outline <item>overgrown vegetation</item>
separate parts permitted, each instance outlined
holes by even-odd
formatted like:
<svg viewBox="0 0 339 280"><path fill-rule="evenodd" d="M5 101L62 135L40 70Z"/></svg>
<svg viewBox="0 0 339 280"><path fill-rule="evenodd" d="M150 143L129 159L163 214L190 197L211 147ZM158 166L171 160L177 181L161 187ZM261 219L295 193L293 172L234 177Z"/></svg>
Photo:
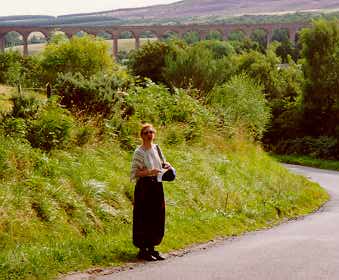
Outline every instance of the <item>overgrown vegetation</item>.
<svg viewBox="0 0 339 280"><path fill-rule="evenodd" d="M44 85L49 82L52 87L52 96L48 98L24 89L7 95L6 106L1 106L0 144L0 241L0 279L51 279L59 273L96 266L114 265L133 259L136 252L130 240L133 188L128 175L133 150L138 145L140 124L151 121L158 129L157 141L162 146L168 159L177 168L178 179L165 187L168 208L167 233L160 250L167 251L220 236L236 235L251 230L268 227L290 218L314 211L328 199L328 195L317 185L288 172L263 152L259 142L263 141L266 147L286 153L304 153L323 158L337 158L338 143L330 129L326 135L310 134L302 127L313 87L322 80L312 81L308 73L312 73L310 59L305 53L312 45L307 39L310 34L328 23L315 23L317 27L303 33L303 45L303 68L290 59L285 67L281 67L282 58L277 55L277 44L262 52L246 48L252 44L237 45L239 49L235 51L231 44L213 40L190 44L178 41L149 43L132 54L127 69L112 61L101 41L86 36L80 39L56 40L38 57L30 58L32 72L24 70L24 58L14 53L1 54L0 76L4 83L11 84L13 74L20 83ZM332 97L334 83L326 82L331 88L326 93Z"/></svg>

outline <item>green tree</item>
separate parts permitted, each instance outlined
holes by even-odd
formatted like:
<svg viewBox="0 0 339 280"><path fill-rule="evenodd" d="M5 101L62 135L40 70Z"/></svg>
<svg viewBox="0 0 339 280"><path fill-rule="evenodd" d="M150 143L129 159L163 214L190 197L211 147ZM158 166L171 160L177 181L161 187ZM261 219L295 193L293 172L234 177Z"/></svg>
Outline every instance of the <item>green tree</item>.
<svg viewBox="0 0 339 280"><path fill-rule="evenodd" d="M62 32L55 32L52 36L50 40L49 39L48 44L59 44L63 42L69 41L68 37Z"/></svg>
<svg viewBox="0 0 339 280"><path fill-rule="evenodd" d="M148 78L155 82L165 82L162 76L162 71L161 71L165 64L165 56L170 52L174 51L173 44L169 44L165 42L159 41L155 41L153 42L148 42L140 48L136 50L131 51L128 62L128 67L132 74L136 76L140 76L142 78Z"/></svg>
<svg viewBox="0 0 339 280"><path fill-rule="evenodd" d="M193 88L199 90L199 96L205 96L215 85L220 84L227 80L230 76L232 69L229 58L225 57L221 59L214 59L215 54L209 49L199 44L196 45L190 46L183 48L178 47L175 53L168 54L165 58L165 65L163 69L163 77L167 84L173 88L185 88L183 89Z"/></svg>
<svg viewBox="0 0 339 280"><path fill-rule="evenodd" d="M15 65L16 67L21 58L22 57L18 51L9 51L7 52L1 52L0 55L0 83L8 83L7 79L8 77L8 70ZM17 82L17 81L18 80L14 81Z"/></svg>
<svg viewBox="0 0 339 280"><path fill-rule="evenodd" d="M20 84L25 87L36 87L41 86L41 75L42 71L39 56L29 56L25 57L21 55L18 51L7 51L0 54L0 83L10 84L11 85L16 86Z"/></svg>
<svg viewBox="0 0 339 280"><path fill-rule="evenodd" d="M220 86L215 87L210 93L208 97L209 103L218 110L221 118L224 122L225 126L231 129L236 129L239 125L245 127L251 136L255 137L256 139L260 139L262 136L270 119L270 110L266 100L262 92L263 88L256 82L245 74L244 74L234 76L226 83Z"/></svg>
<svg viewBox="0 0 339 280"><path fill-rule="evenodd" d="M236 52L237 53L239 54L248 52L252 50L257 51L259 51L260 47L258 42L254 41L247 37L244 38L240 40L231 40L230 43Z"/></svg>
<svg viewBox="0 0 339 280"><path fill-rule="evenodd" d="M47 82L53 82L57 79L58 73L81 73L86 78L88 78L95 73L103 71L111 71L113 67L113 60L109 53L108 45L101 39L97 39L92 36L87 35L83 37L74 37L68 41L58 41L55 43L51 43L47 46L42 54L42 60L41 64L44 71L44 80Z"/></svg>
<svg viewBox="0 0 339 280"><path fill-rule="evenodd" d="M268 43L267 39L268 35L265 30L259 29L258 29L251 33L251 39L255 42L257 42L259 46L259 50L264 53L267 48L267 43Z"/></svg>
<svg viewBox="0 0 339 280"><path fill-rule="evenodd" d="M213 40L203 40L205 41L200 41L194 45L201 46L212 51L214 58L219 59L225 57L229 57L235 53L234 49L230 43L225 41Z"/></svg>
<svg viewBox="0 0 339 280"><path fill-rule="evenodd" d="M288 61L288 57L290 56L295 61L297 61L299 55L298 52L297 48L294 46L293 45L291 41L287 40L282 42L281 42L279 46L277 47L276 52L279 57L281 57L283 63L287 63Z"/></svg>
<svg viewBox="0 0 339 280"><path fill-rule="evenodd" d="M206 37L207 40L217 40L222 41L223 39L223 37L221 33L217 31L211 31L211 33L210 31Z"/></svg>
<svg viewBox="0 0 339 280"><path fill-rule="evenodd" d="M328 21L320 20L313 23L311 28L305 29L301 32L303 66L306 79L306 85L304 95L304 123L307 135L319 136L320 135L331 135L339 138L339 95L338 91L339 87L339 29L338 20Z"/></svg>
<svg viewBox="0 0 339 280"><path fill-rule="evenodd" d="M287 29L278 29L273 31L272 41L276 41L281 43L277 46L276 52L279 57L281 57L283 63L287 63L288 61L288 56L290 56L296 62L299 57L299 52L297 48L297 46L293 45L289 37L289 34Z"/></svg>
<svg viewBox="0 0 339 280"><path fill-rule="evenodd" d="M297 136L300 132L300 125L301 113L300 109L301 103L302 90L304 83L303 73L299 66L292 60L288 60L288 64L282 65L281 60L276 54L277 43L272 43L265 54L253 51L233 57L233 63L237 69L237 73L245 73L264 87L264 95L269 102L272 114L272 120L269 128L265 133L263 141L267 144L274 144L282 138Z"/></svg>
<svg viewBox="0 0 339 280"><path fill-rule="evenodd" d="M246 37L245 33L241 31L233 31L231 32L230 32L228 36L228 40L233 41L243 41Z"/></svg>
<svg viewBox="0 0 339 280"><path fill-rule="evenodd" d="M19 33L12 31L10 32L8 32L5 36L6 46L9 47L15 46L18 45L22 45L23 43L22 37Z"/></svg>
<svg viewBox="0 0 339 280"><path fill-rule="evenodd" d="M237 69L237 73L246 73L252 78L260 83L264 86L264 92L268 100L272 100L281 96L280 75L278 69L278 65L281 64L281 59L275 54L276 44L272 44L265 54L255 51L246 52L237 56L233 56L233 63Z"/></svg>
<svg viewBox="0 0 339 280"><path fill-rule="evenodd" d="M185 42L189 44L193 44L201 40L200 39L199 33L195 32L187 32L184 36L183 38Z"/></svg>
<svg viewBox="0 0 339 280"><path fill-rule="evenodd" d="M281 42L287 41L289 40L289 36L288 31L287 29L277 29L273 31L272 37L272 41L276 41Z"/></svg>

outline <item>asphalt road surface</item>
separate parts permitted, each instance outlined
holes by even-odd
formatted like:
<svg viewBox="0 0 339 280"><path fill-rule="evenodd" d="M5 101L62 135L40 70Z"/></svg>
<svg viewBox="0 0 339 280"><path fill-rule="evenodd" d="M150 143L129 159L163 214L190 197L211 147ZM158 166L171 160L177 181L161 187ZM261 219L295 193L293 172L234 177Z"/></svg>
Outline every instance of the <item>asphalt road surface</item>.
<svg viewBox="0 0 339 280"><path fill-rule="evenodd" d="M289 169L321 184L331 195L331 200L317 212L303 218L285 223L271 229L247 234L238 238L224 240L206 248L194 249L190 253L177 257L170 257L165 261L140 264L118 272L107 272L100 275L92 276L86 279L107 280L117 279L122 280L209 280L254 280L291 280L295 279L300 280L339 280L339 172L322 170L297 166L288 165Z"/></svg>

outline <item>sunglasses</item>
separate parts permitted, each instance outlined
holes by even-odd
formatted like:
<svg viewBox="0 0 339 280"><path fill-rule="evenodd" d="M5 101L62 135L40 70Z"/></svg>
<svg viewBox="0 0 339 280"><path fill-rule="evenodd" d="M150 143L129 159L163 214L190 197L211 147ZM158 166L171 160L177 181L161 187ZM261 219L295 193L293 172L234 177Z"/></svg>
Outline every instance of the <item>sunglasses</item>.
<svg viewBox="0 0 339 280"><path fill-rule="evenodd" d="M144 131L143 134L146 135L150 133L150 134L154 134L156 132L152 130L147 130L149 131Z"/></svg>

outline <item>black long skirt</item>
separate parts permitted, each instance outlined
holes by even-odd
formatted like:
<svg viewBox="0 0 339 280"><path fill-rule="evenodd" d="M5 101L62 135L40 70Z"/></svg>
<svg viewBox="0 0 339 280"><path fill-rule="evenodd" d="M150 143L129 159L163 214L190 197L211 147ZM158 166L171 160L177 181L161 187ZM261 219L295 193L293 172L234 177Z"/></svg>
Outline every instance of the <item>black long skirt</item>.
<svg viewBox="0 0 339 280"><path fill-rule="evenodd" d="M156 177L143 177L138 180L135 188L134 197L133 220L133 244L139 248L149 248L160 244L164 235L165 219L165 205L163 187L162 182L157 182Z"/></svg>

